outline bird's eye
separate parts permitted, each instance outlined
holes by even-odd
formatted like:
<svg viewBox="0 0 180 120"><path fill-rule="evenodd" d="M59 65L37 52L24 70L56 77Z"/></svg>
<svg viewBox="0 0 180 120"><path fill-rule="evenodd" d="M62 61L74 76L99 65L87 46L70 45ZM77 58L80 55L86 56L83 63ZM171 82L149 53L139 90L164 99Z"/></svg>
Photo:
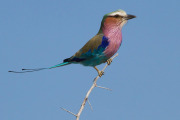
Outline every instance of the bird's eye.
<svg viewBox="0 0 180 120"><path fill-rule="evenodd" d="M121 16L117 14L113 16L115 17L116 18L120 17Z"/></svg>

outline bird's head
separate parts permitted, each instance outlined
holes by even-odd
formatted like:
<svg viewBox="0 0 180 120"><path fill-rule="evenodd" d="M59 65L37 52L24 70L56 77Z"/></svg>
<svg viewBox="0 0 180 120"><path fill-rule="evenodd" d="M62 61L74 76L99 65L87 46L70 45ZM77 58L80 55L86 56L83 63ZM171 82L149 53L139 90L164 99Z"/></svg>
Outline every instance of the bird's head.
<svg viewBox="0 0 180 120"><path fill-rule="evenodd" d="M108 27L113 26L111 27L116 27L116 26L121 28L126 24L128 20L135 18L137 16L128 14L123 10L118 10L113 12L112 12L105 15L104 15L103 19L101 23L101 30L103 26L104 27Z"/></svg>

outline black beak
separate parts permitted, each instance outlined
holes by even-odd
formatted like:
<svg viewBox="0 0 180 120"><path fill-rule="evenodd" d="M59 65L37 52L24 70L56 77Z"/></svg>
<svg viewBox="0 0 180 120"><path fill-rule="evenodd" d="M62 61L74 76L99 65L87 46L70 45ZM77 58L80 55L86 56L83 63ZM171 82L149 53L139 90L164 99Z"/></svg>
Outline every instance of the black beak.
<svg viewBox="0 0 180 120"><path fill-rule="evenodd" d="M129 14L125 17L123 17L127 20L132 19L137 17L135 15L131 15Z"/></svg>

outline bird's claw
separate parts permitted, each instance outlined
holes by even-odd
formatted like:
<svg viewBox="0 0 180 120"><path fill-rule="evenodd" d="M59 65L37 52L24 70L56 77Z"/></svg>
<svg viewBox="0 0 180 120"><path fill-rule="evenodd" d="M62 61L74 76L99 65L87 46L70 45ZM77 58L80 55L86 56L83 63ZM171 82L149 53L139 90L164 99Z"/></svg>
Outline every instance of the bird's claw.
<svg viewBox="0 0 180 120"><path fill-rule="evenodd" d="M110 58L107 60L107 64L110 65L112 61L112 58Z"/></svg>
<svg viewBox="0 0 180 120"><path fill-rule="evenodd" d="M102 71L98 71L99 78L100 77L105 74L104 73L103 71Z"/></svg>

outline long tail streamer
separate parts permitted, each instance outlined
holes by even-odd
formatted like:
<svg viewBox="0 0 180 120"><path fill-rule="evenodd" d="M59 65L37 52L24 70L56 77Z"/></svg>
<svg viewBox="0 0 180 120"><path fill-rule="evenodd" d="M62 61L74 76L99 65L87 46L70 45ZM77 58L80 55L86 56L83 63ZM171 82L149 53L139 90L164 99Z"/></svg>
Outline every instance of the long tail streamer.
<svg viewBox="0 0 180 120"><path fill-rule="evenodd" d="M66 62L63 63L61 63L57 65L47 68L43 68L29 69L22 69L22 71L9 71L7 72L18 73L23 73L32 72L39 71L47 69L50 69L63 66L70 64L72 63Z"/></svg>

